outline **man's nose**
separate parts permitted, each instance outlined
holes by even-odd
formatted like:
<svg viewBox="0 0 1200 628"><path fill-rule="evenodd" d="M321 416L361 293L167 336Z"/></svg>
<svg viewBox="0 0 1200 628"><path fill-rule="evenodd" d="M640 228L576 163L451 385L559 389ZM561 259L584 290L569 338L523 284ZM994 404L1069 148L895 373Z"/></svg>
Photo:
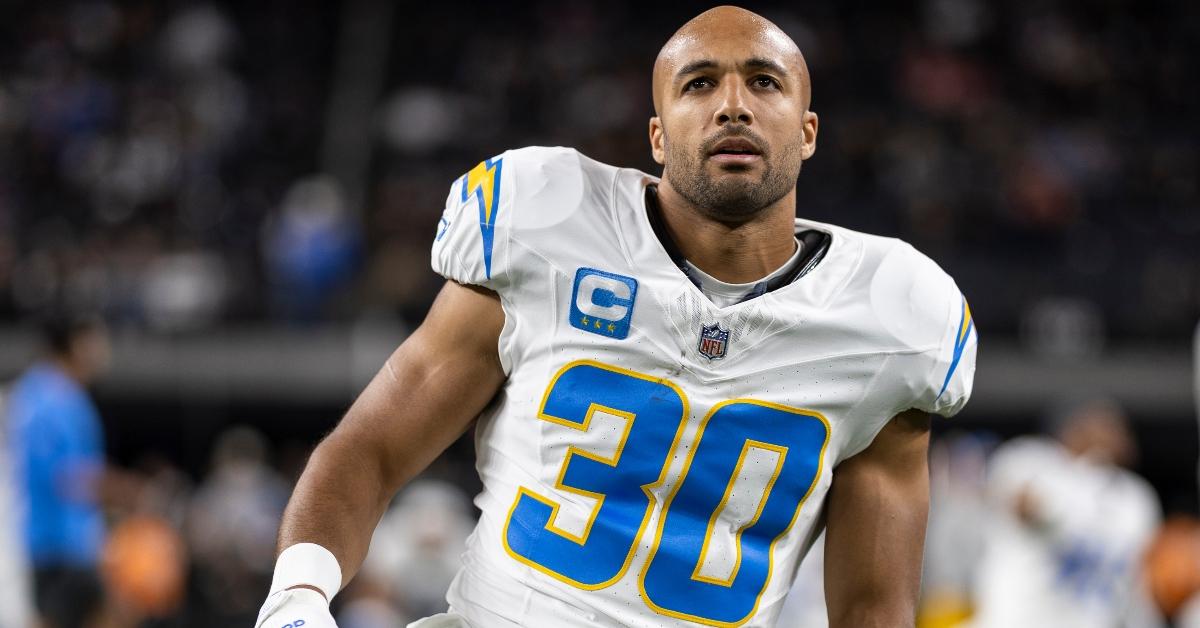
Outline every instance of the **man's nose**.
<svg viewBox="0 0 1200 628"><path fill-rule="evenodd" d="M725 83L721 88L721 103L715 113L714 121L719 126L723 126L732 122L750 125L753 121L753 115L747 103L746 87L738 80L733 80Z"/></svg>

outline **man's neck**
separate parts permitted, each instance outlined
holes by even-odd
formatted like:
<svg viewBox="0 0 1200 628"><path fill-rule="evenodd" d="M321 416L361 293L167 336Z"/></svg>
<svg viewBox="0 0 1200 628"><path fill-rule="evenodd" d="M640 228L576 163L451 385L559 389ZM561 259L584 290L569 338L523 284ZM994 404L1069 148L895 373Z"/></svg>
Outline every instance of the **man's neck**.
<svg viewBox="0 0 1200 628"><path fill-rule="evenodd" d="M796 243L794 234L795 190L790 192L747 222L731 224L712 219L673 189L668 180L664 178L658 188L657 197L665 227L684 258L709 275L723 282L734 284L748 283L760 280L787 262L795 251Z"/></svg>
<svg viewBox="0 0 1200 628"><path fill-rule="evenodd" d="M52 356L49 361L62 373L81 386L87 386L90 379L89 375L85 369L71 359L60 356Z"/></svg>

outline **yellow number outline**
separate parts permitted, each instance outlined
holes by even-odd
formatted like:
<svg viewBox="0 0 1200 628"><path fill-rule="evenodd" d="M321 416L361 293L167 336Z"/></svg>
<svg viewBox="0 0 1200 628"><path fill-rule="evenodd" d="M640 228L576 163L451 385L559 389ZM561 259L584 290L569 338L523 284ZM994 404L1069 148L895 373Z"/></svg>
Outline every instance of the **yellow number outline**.
<svg viewBox="0 0 1200 628"><path fill-rule="evenodd" d="M565 492L595 499L596 501L588 518L582 535L578 536L555 525L561 504L523 487L519 488L519 492L526 495L551 507L552 511L545 528L582 546L588 539L595 519L603 505L606 495L566 485L563 480L573 457L578 456L616 468L632 428L635 417L634 413L622 411L593 402L587 410L582 424L539 413L539 418L566 427L584 432L589 431L592 418L597 410L623 418L624 422L623 432L613 456L606 458L572 445L568 447L555 482L554 488Z"/></svg>
<svg viewBox="0 0 1200 628"><path fill-rule="evenodd" d="M824 415L816 411L792 407L765 401L750 399L730 399L718 403L711 408L702 421L694 437L686 460L674 487L666 499L658 520L654 541L640 571L638 581L639 595L647 606L658 614L712 626L727 627L731 628L742 625L756 614L762 597L770 583L774 565L774 547L791 529L811 494L822 477L825 454L831 433L830 423ZM698 447L709 421L720 409L732 404L748 404L771 408L820 420L825 429L825 435L818 458L818 465L812 481L796 508L787 526L768 545L768 570L763 586L756 596L754 604L749 612L739 620L731 622L723 622L704 617L671 610L655 604L645 590L645 578L659 548L670 506L686 479ZM741 537L740 530L737 539L738 565L740 569ZM701 561L697 563L697 570L702 563L704 547L702 547ZM693 579L704 581L703 577L696 579L694 570ZM769 495L763 498L763 508Z"/></svg>
<svg viewBox="0 0 1200 628"><path fill-rule="evenodd" d="M677 449L687 425L690 409L687 396L678 385L668 379L655 377L591 360L576 360L565 365L558 370L547 387L539 406L538 419L586 432L592 417L597 409L626 418L624 432L613 457L609 460L570 445L555 484L555 489L595 498L598 502L591 513L581 538L554 526L561 503L521 485L506 518L502 534L503 547L508 555L521 563L555 579L581 589L592 591L605 588L617 582L627 573L657 502L652 490L661 486L666 482L672 454ZM545 526L546 530L581 545L586 542L606 495L564 485L562 481L572 456L577 455L615 467L619 461L627 438L637 417L634 413L617 410L594 403L589 406L582 424L547 414L545 408L550 394L560 377L573 368L585 365L668 386L678 395L682 406L682 413L678 420L679 425L666 454L667 461L654 482L640 486L648 502L640 524L621 567L612 578L597 584L586 584L553 571L519 554L511 548L508 542L508 529L523 494L552 508Z"/></svg>
<svg viewBox="0 0 1200 628"><path fill-rule="evenodd" d="M698 560L691 577L694 580L731 588L740 568L742 553L741 535L745 530L755 525L764 510L776 481L781 473L788 451L787 447L772 444L751 439L746 439L739 457L722 498L709 520ZM724 580L701 575L700 571L706 560L710 541L713 535L713 530L720 516L725 509L748 453L753 448L773 451L779 454L774 471L764 488L761 499L753 517L735 532L735 542L736 558L730 576Z"/></svg>

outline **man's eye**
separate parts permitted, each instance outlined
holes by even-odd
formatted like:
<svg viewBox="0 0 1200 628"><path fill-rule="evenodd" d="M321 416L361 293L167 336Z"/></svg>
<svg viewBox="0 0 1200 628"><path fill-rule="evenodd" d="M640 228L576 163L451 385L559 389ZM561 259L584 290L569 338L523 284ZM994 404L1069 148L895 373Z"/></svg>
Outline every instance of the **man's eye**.
<svg viewBox="0 0 1200 628"><path fill-rule="evenodd" d="M765 76L761 76L754 79L754 82L757 87L768 89L778 88L780 84L772 78Z"/></svg>
<svg viewBox="0 0 1200 628"><path fill-rule="evenodd" d="M706 78L697 78L688 82L685 88L685 91L700 89L711 86L712 82Z"/></svg>

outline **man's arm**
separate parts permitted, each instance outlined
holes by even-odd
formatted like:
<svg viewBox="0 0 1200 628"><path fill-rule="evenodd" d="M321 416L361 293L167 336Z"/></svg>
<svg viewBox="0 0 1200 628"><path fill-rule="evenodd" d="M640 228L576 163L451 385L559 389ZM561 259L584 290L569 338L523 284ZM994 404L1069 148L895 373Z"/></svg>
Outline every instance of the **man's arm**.
<svg viewBox="0 0 1200 628"><path fill-rule="evenodd" d="M279 551L297 543L315 543L329 550L341 565L343 586L354 576L366 555L372 533L395 492L453 443L490 401L506 379L496 349L505 318L497 295L489 290L447 282L423 323L392 355L347 412L335 430L316 447L296 487L282 519L278 544Z"/></svg>
<svg viewBox="0 0 1200 628"><path fill-rule="evenodd" d="M910 627L914 625L919 594L924 541L929 504L928 451L930 419L927 413L911 410L895 416L880 432L866 450L843 462L835 469L828 500L825 558L826 597L831 628Z"/></svg>

